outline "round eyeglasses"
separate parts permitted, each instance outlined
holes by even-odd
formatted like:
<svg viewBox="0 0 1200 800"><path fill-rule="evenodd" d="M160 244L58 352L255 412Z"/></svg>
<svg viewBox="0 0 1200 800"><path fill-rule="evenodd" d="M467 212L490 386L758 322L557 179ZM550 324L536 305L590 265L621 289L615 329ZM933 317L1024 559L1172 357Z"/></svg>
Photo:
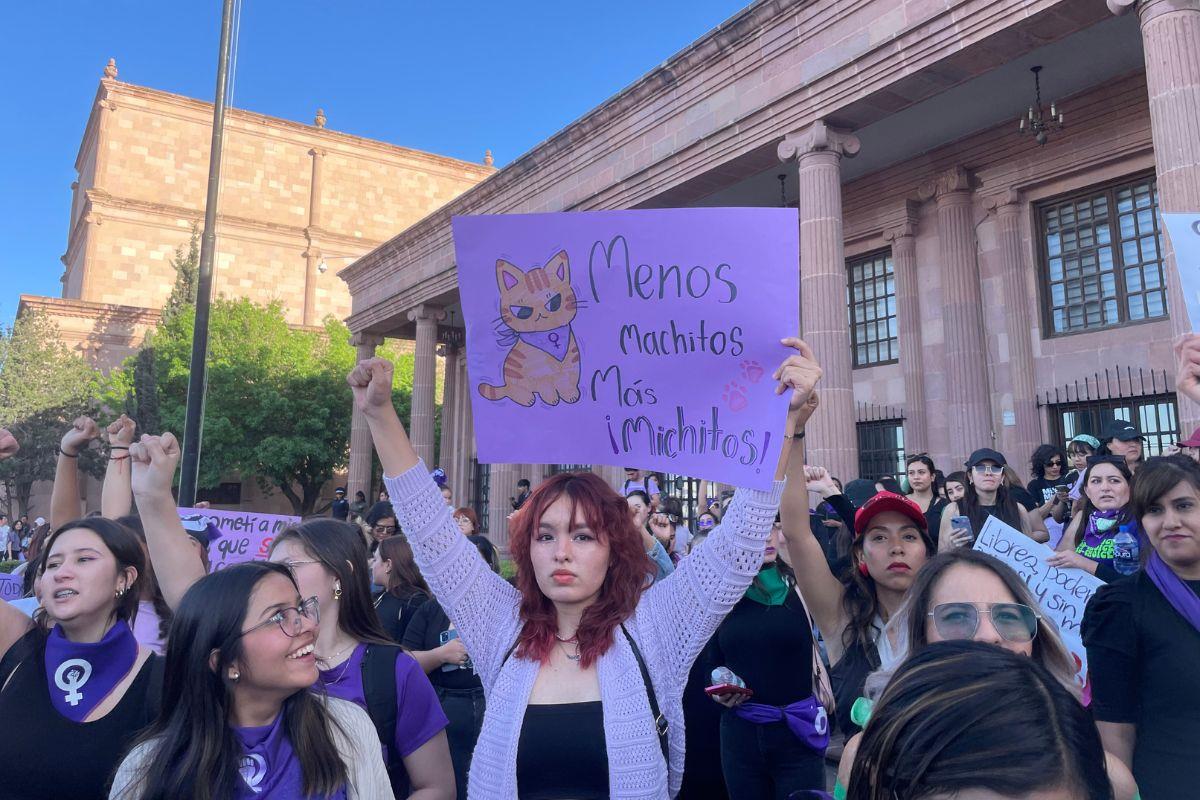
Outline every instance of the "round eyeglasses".
<svg viewBox="0 0 1200 800"><path fill-rule="evenodd" d="M968 640L973 638L978 629L981 614L988 614L995 630L1006 641L1017 643L1029 643L1036 637L1039 614L1027 605L1016 603L995 603L982 610L970 603L945 603L935 606L928 616L933 618L935 627L941 637L947 640Z"/></svg>
<svg viewBox="0 0 1200 800"><path fill-rule="evenodd" d="M301 633L303 626L303 619L308 619L315 624L319 624L319 601L315 595L301 602L299 606L281 609L264 621L242 632L239 638L247 635L261 628L276 624L287 637L293 638Z"/></svg>

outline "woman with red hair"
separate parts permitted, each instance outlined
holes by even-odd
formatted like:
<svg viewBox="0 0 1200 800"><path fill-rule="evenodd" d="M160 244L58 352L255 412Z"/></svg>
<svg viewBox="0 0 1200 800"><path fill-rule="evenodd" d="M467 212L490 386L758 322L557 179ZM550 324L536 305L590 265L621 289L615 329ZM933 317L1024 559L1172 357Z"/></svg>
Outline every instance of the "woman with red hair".
<svg viewBox="0 0 1200 800"><path fill-rule="evenodd" d="M738 490L719 529L668 578L647 589L651 567L624 499L593 474L563 474L542 483L512 520L510 543L519 568L516 588L494 575L459 530L412 447L391 402L392 365L380 358L361 362L349 377L357 406L367 418L397 514L413 546L415 559L436 597L456 625L484 685L487 709L469 773L468 797L477 799L637 797L665 800L679 791L684 760L681 695L693 660L756 575L779 503L786 460L781 458L771 491ZM797 350L775 373L778 393L793 389L789 416L797 412L822 374L807 345L795 338L782 341Z"/></svg>

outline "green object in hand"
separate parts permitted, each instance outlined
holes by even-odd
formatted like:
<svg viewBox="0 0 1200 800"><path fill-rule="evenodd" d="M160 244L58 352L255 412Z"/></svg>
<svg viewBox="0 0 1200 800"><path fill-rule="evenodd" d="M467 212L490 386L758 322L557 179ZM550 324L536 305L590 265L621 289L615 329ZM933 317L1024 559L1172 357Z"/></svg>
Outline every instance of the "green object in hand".
<svg viewBox="0 0 1200 800"><path fill-rule="evenodd" d="M865 697L859 697L854 702L851 708L850 716L853 723L861 728L865 728L870 718L873 708L873 701Z"/></svg>

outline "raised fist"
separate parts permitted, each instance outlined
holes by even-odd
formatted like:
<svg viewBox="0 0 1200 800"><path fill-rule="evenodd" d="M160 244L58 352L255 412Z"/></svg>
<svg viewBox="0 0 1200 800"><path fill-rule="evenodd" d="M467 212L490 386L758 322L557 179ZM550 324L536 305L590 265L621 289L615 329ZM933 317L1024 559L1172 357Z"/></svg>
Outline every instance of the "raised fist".
<svg viewBox="0 0 1200 800"><path fill-rule="evenodd" d="M174 477L181 455L180 445L172 433L167 432L159 436L143 435L140 441L130 446L130 454L132 469L132 489L135 496L142 497L165 494L170 496Z"/></svg>
<svg viewBox="0 0 1200 800"><path fill-rule="evenodd" d="M123 413L119 418L112 422L107 428L108 441L110 446L128 447L133 443L136 429L136 423Z"/></svg>
<svg viewBox="0 0 1200 800"><path fill-rule="evenodd" d="M385 359L376 357L359 362L347 379L352 391L356 405L362 411L368 414L391 406L394 368L391 362Z"/></svg>
<svg viewBox="0 0 1200 800"><path fill-rule="evenodd" d="M100 429L92 418L85 416L80 416L74 422L72 428L67 431L63 437L60 444L61 450L69 456L77 456L93 440L100 436Z"/></svg>

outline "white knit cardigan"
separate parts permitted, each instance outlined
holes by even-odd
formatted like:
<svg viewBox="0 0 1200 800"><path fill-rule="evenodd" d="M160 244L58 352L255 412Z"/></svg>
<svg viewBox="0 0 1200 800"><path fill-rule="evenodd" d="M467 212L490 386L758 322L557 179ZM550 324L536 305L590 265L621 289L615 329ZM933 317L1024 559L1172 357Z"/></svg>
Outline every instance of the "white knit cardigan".
<svg viewBox="0 0 1200 800"><path fill-rule="evenodd" d="M644 593L632 617L623 623L646 661L660 709L669 722L670 764L665 766L642 678L628 642L620 635L597 663L608 759L610 798L664 800L679 793L685 754L682 694L693 662L725 616L742 596L760 567L767 537L777 512L784 483L776 482L770 491L737 490L720 527L669 576ZM486 690L486 713L469 770L468 800L517 800L516 756L525 710L541 664L514 656L505 659L521 628L518 592L488 567L473 544L463 535L425 465L421 462L397 478L384 478L397 519L412 546L416 563L435 595L456 626Z"/></svg>

